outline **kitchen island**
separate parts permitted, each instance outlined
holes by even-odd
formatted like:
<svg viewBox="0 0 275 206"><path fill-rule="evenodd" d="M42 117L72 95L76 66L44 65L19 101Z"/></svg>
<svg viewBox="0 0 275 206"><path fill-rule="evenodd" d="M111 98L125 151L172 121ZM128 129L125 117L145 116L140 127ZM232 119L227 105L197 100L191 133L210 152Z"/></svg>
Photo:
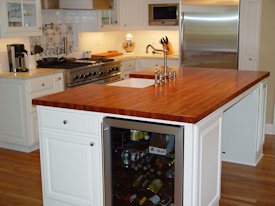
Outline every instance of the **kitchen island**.
<svg viewBox="0 0 275 206"><path fill-rule="evenodd" d="M255 165L262 155L263 131L265 115L266 80L269 75L269 72L255 72L218 69L188 68L174 68L177 72L177 79L162 86L151 86L144 88L133 88L88 84L56 94L38 98L33 100L33 104L39 105L38 110L42 171L43 195L45 205L104 205L105 180L103 175L104 169L104 148L102 136L102 125L104 117L108 117L179 126L184 127L183 149L184 153L182 158L183 164L182 184L183 192L182 204L190 206L218 205L220 196L221 153L227 155L230 162L230 151L221 151L221 139L230 137L230 131L238 131L241 137L249 127L254 134L250 142L255 142L256 146L252 145L252 152ZM240 118L251 118L250 113L255 114L252 121L247 121L245 127L233 123ZM152 70L145 73L139 77L152 77ZM245 108L244 113L241 108ZM233 124L235 128L230 128ZM236 142L235 146L240 143Z"/></svg>

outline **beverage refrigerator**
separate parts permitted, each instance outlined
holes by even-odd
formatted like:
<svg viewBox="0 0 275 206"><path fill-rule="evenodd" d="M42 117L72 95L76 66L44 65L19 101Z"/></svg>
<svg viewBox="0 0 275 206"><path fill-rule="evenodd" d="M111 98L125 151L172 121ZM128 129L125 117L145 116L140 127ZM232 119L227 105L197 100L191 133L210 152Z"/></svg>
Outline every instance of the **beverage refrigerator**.
<svg viewBox="0 0 275 206"><path fill-rule="evenodd" d="M103 126L104 176L104 188L105 206L154 206L179 206L183 204L183 190L184 140L184 127L150 122L126 120L108 117L104 119Z"/></svg>

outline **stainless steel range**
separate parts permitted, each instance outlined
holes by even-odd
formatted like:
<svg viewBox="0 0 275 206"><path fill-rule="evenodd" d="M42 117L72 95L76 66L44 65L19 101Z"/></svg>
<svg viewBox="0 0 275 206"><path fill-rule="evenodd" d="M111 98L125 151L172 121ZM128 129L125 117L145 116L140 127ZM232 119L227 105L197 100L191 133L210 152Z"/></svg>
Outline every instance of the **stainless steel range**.
<svg viewBox="0 0 275 206"><path fill-rule="evenodd" d="M44 64L38 63L39 67L50 68L58 68L66 70L64 75L65 79L65 87L73 87L84 84L89 83L94 83L103 84L110 83L116 81L118 81L122 78L120 77L121 71L120 66L121 66L120 62L116 61L113 59L109 59L88 58L80 59L74 61L67 61L59 62L52 64Z"/></svg>

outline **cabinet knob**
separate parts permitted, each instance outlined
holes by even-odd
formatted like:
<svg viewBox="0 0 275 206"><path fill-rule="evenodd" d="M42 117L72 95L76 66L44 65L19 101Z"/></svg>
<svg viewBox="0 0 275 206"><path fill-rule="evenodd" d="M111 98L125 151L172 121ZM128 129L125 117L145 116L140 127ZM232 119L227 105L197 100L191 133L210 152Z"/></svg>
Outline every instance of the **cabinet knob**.
<svg viewBox="0 0 275 206"><path fill-rule="evenodd" d="M61 80L61 77L58 77L58 80Z"/></svg>
<svg viewBox="0 0 275 206"><path fill-rule="evenodd" d="M252 58L249 58L249 61L252 61Z"/></svg>
<svg viewBox="0 0 275 206"><path fill-rule="evenodd" d="M44 87L45 85L43 82L42 86Z"/></svg>
<svg viewBox="0 0 275 206"><path fill-rule="evenodd" d="M63 124L67 125L66 124L69 122L67 120L63 120Z"/></svg>
<svg viewBox="0 0 275 206"><path fill-rule="evenodd" d="M94 146L94 142L91 142L90 145L92 148Z"/></svg>

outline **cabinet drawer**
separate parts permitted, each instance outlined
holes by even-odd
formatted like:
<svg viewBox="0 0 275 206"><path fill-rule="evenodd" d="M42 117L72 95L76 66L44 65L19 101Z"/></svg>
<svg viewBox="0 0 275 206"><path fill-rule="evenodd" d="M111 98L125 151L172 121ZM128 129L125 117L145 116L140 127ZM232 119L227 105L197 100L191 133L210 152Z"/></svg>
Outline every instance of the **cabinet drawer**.
<svg viewBox="0 0 275 206"><path fill-rule="evenodd" d="M125 71L124 73L123 71L121 78L124 79L128 79L129 78L129 74L133 72L131 71Z"/></svg>
<svg viewBox="0 0 275 206"><path fill-rule="evenodd" d="M41 78L35 78L30 80L30 92L35 92L45 90L52 89L54 85L54 80L52 75L49 76L48 76Z"/></svg>
<svg viewBox="0 0 275 206"><path fill-rule="evenodd" d="M83 133L94 136L98 136L100 133L100 122L98 116L92 114L88 112L78 112L70 111L44 110L40 110L40 126L46 128L62 130L65 130L69 132Z"/></svg>
<svg viewBox="0 0 275 206"><path fill-rule="evenodd" d="M136 65L135 60L131 60L129 61L123 61L122 64L122 70L125 71L134 71L135 69L135 63Z"/></svg>

